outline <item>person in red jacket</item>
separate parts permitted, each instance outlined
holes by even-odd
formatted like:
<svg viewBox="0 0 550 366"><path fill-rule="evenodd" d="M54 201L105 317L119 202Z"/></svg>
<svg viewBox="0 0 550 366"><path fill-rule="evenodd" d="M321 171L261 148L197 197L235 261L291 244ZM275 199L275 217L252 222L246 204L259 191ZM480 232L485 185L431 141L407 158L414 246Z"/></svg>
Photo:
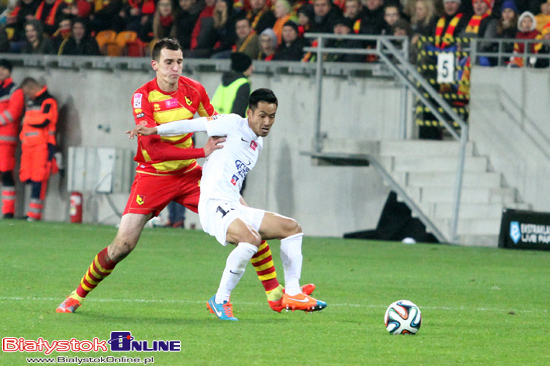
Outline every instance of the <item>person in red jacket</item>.
<svg viewBox="0 0 550 366"><path fill-rule="evenodd" d="M20 137L22 154L21 158L20 177L21 182L31 185L31 199L27 213L27 220L32 221L41 221L48 180L52 170L56 168L54 157L56 150L56 128L58 116L58 107L56 99L48 92L47 87L42 85L32 78L28 77L22 82L21 87L27 99L26 110L23 119Z"/></svg>
<svg viewBox="0 0 550 366"><path fill-rule="evenodd" d="M19 130L20 120L24 106L24 96L22 90L15 85L11 77L12 63L5 59L0 59L0 165L1 187L2 210L3 218L8 219L13 218L15 213L16 192L13 172L15 167L15 153L17 142L17 135Z"/></svg>

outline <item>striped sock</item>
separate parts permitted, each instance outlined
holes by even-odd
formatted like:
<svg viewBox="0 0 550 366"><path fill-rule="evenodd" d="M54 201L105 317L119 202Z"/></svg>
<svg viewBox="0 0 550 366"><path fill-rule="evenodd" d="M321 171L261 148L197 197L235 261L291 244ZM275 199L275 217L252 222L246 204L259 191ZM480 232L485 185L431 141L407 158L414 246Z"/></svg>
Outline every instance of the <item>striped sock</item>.
<svg viewBox="0 0 550 366"><path fill-rule="evenodd" d="M264 287L267 296L269 301L277 301L283 296L282 287L278 281L275 267L273 261L271 250L267 242L263 241L259 248L258 252L254 255L250 261L255 269L259 279Z"/></svg>
<svg viewBox="0 0 550 366"><path fill-rule="evenodd" d="M77 295L80 302L104 279L112 272L117 263L111 260L108 255L108 249L106 247L98 253L84 276L75 292L75 299Z"/></svg>

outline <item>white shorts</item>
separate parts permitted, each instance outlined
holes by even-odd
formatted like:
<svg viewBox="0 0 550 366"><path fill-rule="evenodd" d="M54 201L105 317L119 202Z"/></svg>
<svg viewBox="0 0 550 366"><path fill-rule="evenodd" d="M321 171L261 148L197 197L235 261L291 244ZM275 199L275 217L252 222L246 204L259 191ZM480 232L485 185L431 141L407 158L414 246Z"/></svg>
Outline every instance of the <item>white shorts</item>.
<svg viewBox="0 0 550 366"><path fill-rule="evenodd" d="M226 240L227 230L230 224L236 219L240 219L253 227L258 232L266 211L245 206L239 203L221 200L210 199L205 201L200 200L198 208L200 221L202 227L205 232L215 237L219 243L225 246L229 243Z"/></svg>

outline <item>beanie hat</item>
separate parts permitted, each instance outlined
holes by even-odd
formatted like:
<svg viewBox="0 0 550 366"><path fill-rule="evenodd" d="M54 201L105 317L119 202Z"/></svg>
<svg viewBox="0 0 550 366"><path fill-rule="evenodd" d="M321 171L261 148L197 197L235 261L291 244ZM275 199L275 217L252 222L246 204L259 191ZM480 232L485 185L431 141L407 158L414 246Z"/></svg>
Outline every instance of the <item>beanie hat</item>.
<svg viewBox="0 0 550 366"><path fill-rule="evenodd" d="M247 70L250 66L252 63L252 61L250 57L244 53L238 52L233 52L235 53L231 53L231 70L235 71L236 72L243 72Z"/></svg>
<svg viewBox="0 0 550 366"><path fill-rule="evenodd" d="M483 0L487 5L490 11L491 10L492 10L494 6L494 0ZM472 0L472 4L477 1L478 0Z"/></svg>
<svg viewBox="0 0 550 366"><path fill-rule="evenodd" d="M343 17L344 16L340 17L333 23L335 25L333 26L339 25L343 25L349 28L351 29L349 30L353 30L354 22L351 18Z"/></svg>
<svg viewBox="0 0 550 366"><path fill-rule="evenodd" d="M443 0L443 3L454 2L456 2L460 4L461 2L461 0Z"/></svg>
<svg viewBox="0 0 550 366"><path fill-rule="evenodd" d="M511 9L513 11L517 14L518 14L518 9L514 1L512 0L508 0L504 1L501 7L501 10L507 9Z"/></svg>
<svg viewBox="0 0 550 366"><path fill-rule="evenodd" d="M533 23L533 24L530 30L528 31L533 31L536 27L536 21L535 17L531 12L527 11L525 11L519 16L518 21L518 29L522 29L521 28L520 26L522 21L525 17L529 17L532 19Z"/></svg>
<svg viewBox="0 0 550 366"><path fill-rule="evenodd" d="M284 23L283 27L288 26L292 27L294 31L298 34L300 34L299 31L298 26L294 21L290 20L289 20ZM278 1L280 0L276 0Z"/></svg>
<svg viewBox="0 0 550 366"><path fill-rule="evenodd" d="M260 33L260 37L263 36L267 36L271 38L273 48L274 47L276 47L278 43L278 38L272 28L266 28L265 30Z"/></svg>
<svg viewBox="0 0 550 366"><path fill-rule="evenodd" d="M5 59L0 59L0 67L4 67L6 69L11 73L12 69L12 64L9 60Z"/></svg>

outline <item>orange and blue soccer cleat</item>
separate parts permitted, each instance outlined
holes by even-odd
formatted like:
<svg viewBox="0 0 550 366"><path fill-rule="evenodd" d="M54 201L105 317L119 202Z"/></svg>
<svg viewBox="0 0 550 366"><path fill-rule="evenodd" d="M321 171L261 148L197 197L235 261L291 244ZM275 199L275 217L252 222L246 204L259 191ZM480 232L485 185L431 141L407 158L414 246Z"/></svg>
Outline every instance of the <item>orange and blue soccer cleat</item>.
<svg viewBox="0 0 550 366"><path fill-rule="evenodd" d="M294 311L295 310L302 310L308 312L320 311L327 307L326 302L318 300L308 295L302 293L294 296L291 296L285 293L282 299L282 305L285 309Z"/></svg>
<svg viewBox="0 0 550 366"><path fill-rule="evenodd" d="M282 296L279 300L273 301L268 301L269 306L275 311L280 313L285 307L282 304L282 298L283 300ZM306 295L310 295L315 289L315 284L306 284L301 287L302 293ZM282 291L284 296L285 292L284 288L283 287Z"/></svg>
<svg viewBox="0 0 550 366"><path fill-rule="evenodd" d="M73 292L57 307L56 312L59 313L73 313L81 306L81 302L77 299L73 297L74 292Z"/></svg>
<svg viewBox="0 0 550 366"><path fill-rule="evenodd" d="M223 320L238 321L238 319L233 316L232 305L229 301L225 301L221 304L216 303L215 299L216 295L214 295L207 303L207 308L213 313L220 319Z"/></svg>

